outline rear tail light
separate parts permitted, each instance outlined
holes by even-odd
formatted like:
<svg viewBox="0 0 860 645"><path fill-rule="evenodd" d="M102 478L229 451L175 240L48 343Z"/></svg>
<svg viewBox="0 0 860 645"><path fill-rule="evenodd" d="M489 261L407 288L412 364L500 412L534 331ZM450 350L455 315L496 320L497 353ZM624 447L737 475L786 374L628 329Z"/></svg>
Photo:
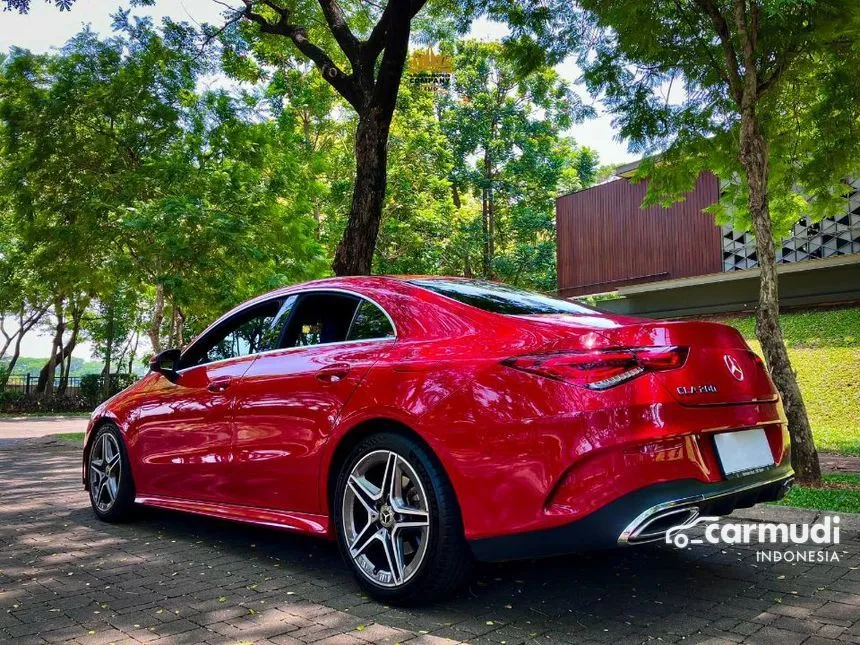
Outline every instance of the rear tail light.
<svg viewBox="0 0 860 645"><path fill-rule="evenodd" d="M568 382L594 390L605 390L630 380L646 372L665 371L682 367L688 355L688 347L665 347L627 348L592 351L568 351L536 355L528 355L505 359L502 363L510 367L560 381Z"/></svg>

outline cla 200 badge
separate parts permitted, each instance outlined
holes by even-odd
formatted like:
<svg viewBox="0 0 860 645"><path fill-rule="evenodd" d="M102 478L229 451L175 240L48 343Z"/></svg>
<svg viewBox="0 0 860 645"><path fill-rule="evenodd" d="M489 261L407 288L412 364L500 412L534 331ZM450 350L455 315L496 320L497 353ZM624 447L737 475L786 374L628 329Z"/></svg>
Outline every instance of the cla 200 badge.
<svg viewBox="0 0 860 645"><path fill-rule="evenodd" d="M676 390L679 395L687 395L711 393L717 393L718 389L716 385L709 384L703 385L696 385L677 387Z"/></svg>

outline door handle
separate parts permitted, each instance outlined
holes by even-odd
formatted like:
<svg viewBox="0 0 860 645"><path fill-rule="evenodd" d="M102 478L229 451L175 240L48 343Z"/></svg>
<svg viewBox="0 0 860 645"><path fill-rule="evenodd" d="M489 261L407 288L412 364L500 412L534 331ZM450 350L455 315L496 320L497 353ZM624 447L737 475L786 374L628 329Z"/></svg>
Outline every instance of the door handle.
<svg viewBox="0 0 860 645"><path fill-rule="evenodd" d="M350 365L347 363L335 363L319 369L316 373L316 377L317 379L327 383L335 383L346 377L350 369Z"/></svg>
<svg viewBox="0 0 860 645"><path fill-rule="evenodd" d="M228 389L232 382L232 378L228 377L222 377L214 379L210 382L207 388L210 392L218 393L223 392Z"/></svg>

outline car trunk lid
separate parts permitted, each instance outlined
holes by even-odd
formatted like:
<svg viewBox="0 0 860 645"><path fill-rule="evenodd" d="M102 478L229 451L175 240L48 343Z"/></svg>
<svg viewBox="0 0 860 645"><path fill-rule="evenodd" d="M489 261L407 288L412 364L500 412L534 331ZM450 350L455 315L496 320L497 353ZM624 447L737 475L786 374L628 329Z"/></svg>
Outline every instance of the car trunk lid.
<svg viewBox="0 0 860 645"><path fill-rule="evenodd" d="M623 326L602 332L618 345L636 347L667 346L682 346L690 348L687 360L682 368L659 373L657 377L681 404L694 406L745 404L773 401L778 398L777 391L762 361L748 346L739 332L728 325L698 321L655 322Z"/></svg>

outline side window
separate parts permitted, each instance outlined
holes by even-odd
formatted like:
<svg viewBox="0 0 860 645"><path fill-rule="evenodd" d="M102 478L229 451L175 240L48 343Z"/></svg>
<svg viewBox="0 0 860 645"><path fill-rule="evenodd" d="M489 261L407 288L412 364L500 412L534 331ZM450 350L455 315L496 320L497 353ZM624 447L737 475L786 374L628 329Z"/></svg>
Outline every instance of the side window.
<svg viewBox="0 0 860 645"><path fill-rule="evenodd" d="M182 363L186 367L253 354L276 348L283 325L289 316L289 308L295 301L295 296L284 301L280 299L269 301L239 314L232 318L190 347L187 354L182 357Z"/></svg>
<svg viewBox="0 0 860 645"><path fill-rule="evenodd" d="M283 347L298 347L345 341L359 301L356 297L338 293L311 293L300 296L296 310L290 320L290 325L285 337Z"/></svg>
<svg viewBox="0 0 860 645"><path fill-rule="evenodd" d="M362 300L354 317L347 336L347 340L360 340L390 338L395 336L394 330L391 323L386 315L380 308L370 301Z"/></svg>

